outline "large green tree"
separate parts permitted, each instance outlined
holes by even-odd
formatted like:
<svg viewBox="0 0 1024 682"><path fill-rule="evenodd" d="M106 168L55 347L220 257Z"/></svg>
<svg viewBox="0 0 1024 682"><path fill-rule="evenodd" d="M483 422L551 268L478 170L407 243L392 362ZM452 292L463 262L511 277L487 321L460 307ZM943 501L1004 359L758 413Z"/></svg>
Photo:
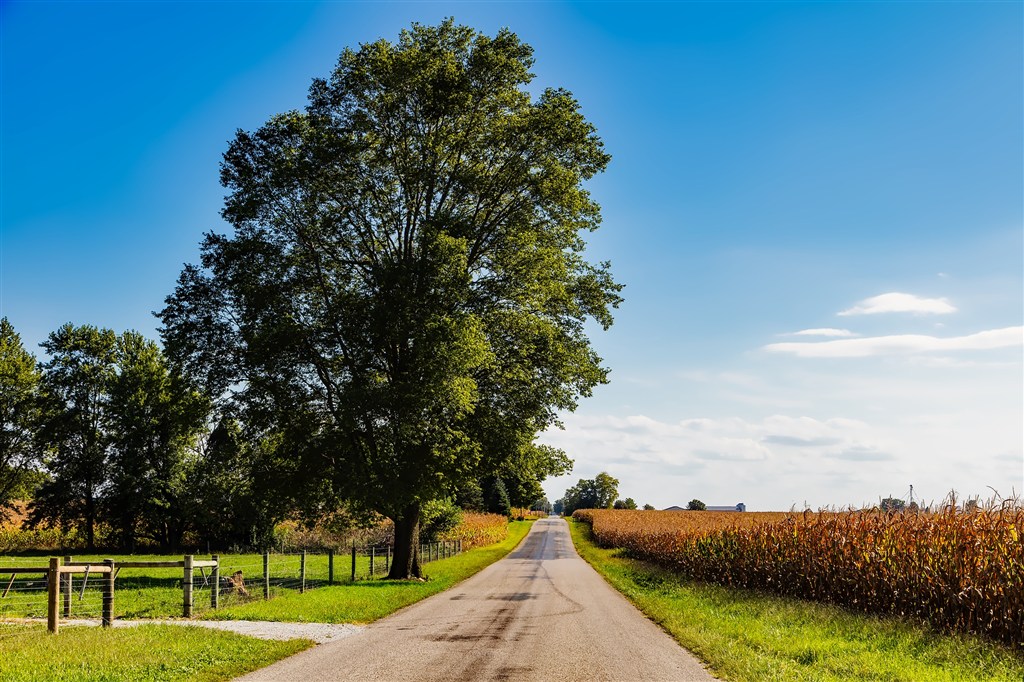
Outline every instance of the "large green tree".
<svg viewBox="0 0 1024 682"><path fill-rule="evenodd" d="M313 81L306 109L275 116L256 132L238 132L222 162L222 181L229 192L222 215L234 227L231 235L208 234L202 246L202 265L186 267L161 316L168 353L240 409L249 428L262 428L279 443L280 462L309 486L395 520L396 542L391 578L419 575L414 548L423 503L453 494L469 481L492 474L533 446L536 433L556 423L556 411L571 409L607 376L584 331L588 319L606 328L620 298L607 266L586 261L582 233L597 228L601 214L582 184L609 163L600 140L569 92L553 88L531 97L533 50L506 29L491 38L448 20L437 27L414 25L394 43L383 40L344 50L330 78Z"/></svg>
<svg viewBox="0 0 1024 682"><path fill-rule="evenodd" d="M188 515L190 493L186 481L190 455L194 456L208 415L208 401L170 369L159 347L136 332L128 331L117 337L115 349L115 371L106 388L105 423L109 445L107 469L108 485L104 496L103 515L118 532L121 546L134 549L139 538L155 542L165 551L180 545Z"/></svg>
<svg viewBox="0 0 1024 682"><path fill-rule="evenodd" d="M112 331L88 325L77 327L69 323L52 332L42 346L51 358L43 366L43 384L46 396L43 424L40 436L47 449L45 463L49 478L40 488L31 506L30 521L34 524L44 520L81 528L89 549L95 548L95 529L100 516L100 501L107 478L106 467L110 440L106 424L107 391L115 372L116 336Z"/></svg>
<svg viewBox="0 0 1024 682"><path fill-rule="evenodd" d="M35 433L39 426L40 406L40 376L34 356L23 348L21 339L5 316L0 321L0 522L6 518L13 501L22 494L27 479L38 463Z"/></svg>

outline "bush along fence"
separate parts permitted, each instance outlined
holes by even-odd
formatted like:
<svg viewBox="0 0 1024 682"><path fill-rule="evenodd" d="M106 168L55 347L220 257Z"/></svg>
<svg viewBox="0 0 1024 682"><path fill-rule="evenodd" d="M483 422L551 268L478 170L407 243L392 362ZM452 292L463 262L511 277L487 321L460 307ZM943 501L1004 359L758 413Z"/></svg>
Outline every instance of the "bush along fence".
<svg viewBox="0 0 1024 682"><path fill-rule="evenodd" d="M387 575L393 553L391 545L354 546L343 554L332 551L312 553L210 556L208 560L185 554L180 560L136 561L132 560L74 561L73 557L51 558L48 565L0 566L0 617L41 615L44 603L49 632L58 633L61 619L101 617L102 626L109 627L114 619L114 598L116 581L122 569L130 569L136 577L140 570L168 575L167 569L180 569L181 616L191 619L208 601L210 610L222 607L222 596L229 595L234 604L261 598L266 601L282 590L303 592L313 588ZM462 554L462 541L453 540L419 545L419 561L425 563ZM150 582L178 584L178 578L152 578ZM164 617L178 614L162 613Z"/></svg>

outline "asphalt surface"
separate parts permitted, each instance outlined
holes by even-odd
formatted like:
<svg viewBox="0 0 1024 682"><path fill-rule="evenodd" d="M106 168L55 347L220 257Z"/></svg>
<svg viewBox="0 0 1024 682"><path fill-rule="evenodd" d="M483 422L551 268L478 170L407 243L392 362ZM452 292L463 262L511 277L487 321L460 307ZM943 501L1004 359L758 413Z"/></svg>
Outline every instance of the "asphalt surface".
<svg viewBox="0 0 1024 682"><path fill-rule="evenodd" d="M615 591L576 553L564 519L539 519L518 549L461 584L374 623L354 635L315 647L238 679L247 681L352 680L439 682L489 680L514 681L662 681L715 680L695 658Z"/></svg>

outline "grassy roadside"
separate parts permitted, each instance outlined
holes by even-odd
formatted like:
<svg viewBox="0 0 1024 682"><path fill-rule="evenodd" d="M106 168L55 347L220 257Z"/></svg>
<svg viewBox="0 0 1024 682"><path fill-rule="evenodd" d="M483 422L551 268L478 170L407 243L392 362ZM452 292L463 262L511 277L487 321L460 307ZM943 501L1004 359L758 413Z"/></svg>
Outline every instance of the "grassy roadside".
<svg viewBox="0 0 1024 682"><path fill-rule="evenodd" d="M460 555L426 564L424 571L428 577L427 582L368 580L320 588L302 594L292 593L264 602L256 601L207 613L204 617L208 619L338 623L368 623L388 615L404 607L444 590L469 577L508 554L520 543L530 529L532 521L514 521L509 523L507 538L502 542L470 550Z"/></svg>
<svg viewBox="0 0 1024 682"><path fill-rule="evenodd" d="M587 524L569 521L573 540L580 555L649 617L708 664L717 677L738 682L751 680L876 680L918 682L957 680L1021 681L1024 677L1024 656L978 638L935 634L926 628L896 620L856 614L822 604L686 581L654 566L619 556L619 550L605 550L593 544Z"/></svg>
<svg viewBox="0 0 1024 682"><path fill-rule="evenodd" d="M21 626L0 624L0 679L10 682L118 680L128 682L175 681L185 679L195 682L226 680L262 667L312 646L313 641L298 639L283 642L262 640L231 633L193 627L154 625L106 630L94 627L67 627L57 636L49 636L44 625Z"/></svg>

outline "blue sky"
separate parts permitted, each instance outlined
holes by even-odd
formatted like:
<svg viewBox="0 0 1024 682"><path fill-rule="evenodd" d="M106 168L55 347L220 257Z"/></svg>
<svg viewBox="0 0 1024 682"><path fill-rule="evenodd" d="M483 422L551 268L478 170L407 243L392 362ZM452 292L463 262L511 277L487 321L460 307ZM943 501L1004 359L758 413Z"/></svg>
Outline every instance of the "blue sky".
<svg viewBox="0 0 1024 682"><path fill-rule="evenodd" d="M574 481L605 470L620 478L622 494L663 507L697 497L712 505L744 501L753 509L859 504L914 488L927 498L1024 490L1024 371L1022 365L1024 302L1024 6L1017 2L727 3L254 3L6 2L0 5L2 80L0 113L0 309L31 348L68 320L157 336L154 317L185 262L196 262L201 232L222 229L217 163L235 129L254 129L276 112L302 107L311 78L328 74L342 48L382 37L392 40L413 21L436 23L448 15L489 34L506 25L536 49L535 87L560 86L573 91L614 157L608 171L589 186L604 210L604 227L590 239L592 259L611 259L626 299L610 332L593 335L613 379L544 439L565 448L576 461L574 474L546 485L552 500Z"/></svg>

